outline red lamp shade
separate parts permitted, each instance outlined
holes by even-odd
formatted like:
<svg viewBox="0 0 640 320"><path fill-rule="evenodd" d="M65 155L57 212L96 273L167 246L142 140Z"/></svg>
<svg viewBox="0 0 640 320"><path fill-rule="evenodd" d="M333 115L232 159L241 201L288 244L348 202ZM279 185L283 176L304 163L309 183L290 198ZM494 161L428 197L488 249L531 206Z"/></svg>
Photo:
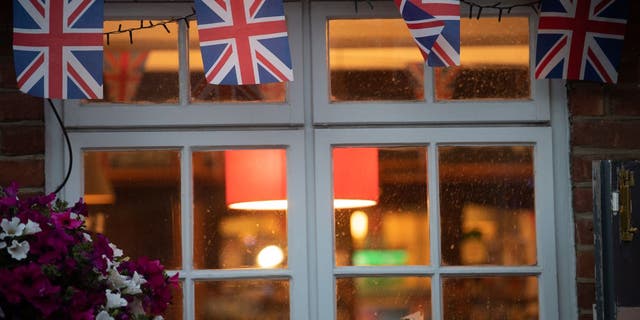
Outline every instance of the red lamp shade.
<svg viewBox="0 0 640 320"><path fill-rule="evenodd" d="M260 149L258 150L225 150L226 203L229 208L247 210L287 210L286 189L286 151L282 149ZM334 208L350 208L371 206L377 203L379 194L378 189L378 152L376 148L335 148L333 152L334 182Z"/></svg>

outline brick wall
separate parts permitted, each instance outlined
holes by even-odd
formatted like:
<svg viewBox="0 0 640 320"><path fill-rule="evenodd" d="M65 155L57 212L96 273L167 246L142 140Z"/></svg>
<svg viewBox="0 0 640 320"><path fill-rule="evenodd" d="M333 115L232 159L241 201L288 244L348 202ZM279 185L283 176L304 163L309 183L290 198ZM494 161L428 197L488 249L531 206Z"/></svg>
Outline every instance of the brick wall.
<svg viewBox="0 0 640 320"><path fill-rule="evenodd" d="M0 186L6 186L12 181L16 181L20 185L22 193L44 193L44 141L43 100L20 93L16 86L15 73L13 66L12 49L12 1L0 1Z"/></svg>
<svg viewBox="0 0 640 320"><path fill-rule="evenodd" d="M575 81L567 83L571 132L571 172L573 192L573 204L576 236L578 305L580 312L580 319L592 319L592 305L595 301L594 261L591 165L591 160L608 159L624 160L629 159L640 159L640 1L629 1L631 6L625 41L617 85L603 85L589 82Z"/></svg>

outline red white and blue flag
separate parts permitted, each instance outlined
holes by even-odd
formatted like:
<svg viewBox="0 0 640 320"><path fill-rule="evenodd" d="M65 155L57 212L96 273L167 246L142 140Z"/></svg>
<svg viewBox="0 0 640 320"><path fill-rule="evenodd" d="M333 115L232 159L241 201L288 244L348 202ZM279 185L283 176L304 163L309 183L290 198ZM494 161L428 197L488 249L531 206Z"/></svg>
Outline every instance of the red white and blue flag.
<svg viewBox="0 0 640 320"><path fill-rule="evenodd" d="M13 6L14 24L13 51L18 85L21 91L39 97L62 99L102 99L103 35L103 0L14 0Z"/></svg>
<svg viewBox="0 0 640 320"><path fill-rule="evenodd" d="M202 53L205 77L209 83L216 84L239 85L289 81L293 80L293 75L284 10L282 0L195 0L195 6L198 24L199 39Z"/></svg>
<svg viewBox="0 0 640 320"><path fill-rule="evenodd" d="M546 78L557 78L577 80L588 80L609 83L615 83L617 79L617 68L619 64L623 44L628 6L627 0L546 0L542 2L537 39L535 78L539 79Z"/></svg>
<svg viewBox="0 0 640 320"><path fill-rule="evenodd" d="M394 1L407 25L428 66L441 67L460 65L460 5L459 0L394 0Z"/></svg>

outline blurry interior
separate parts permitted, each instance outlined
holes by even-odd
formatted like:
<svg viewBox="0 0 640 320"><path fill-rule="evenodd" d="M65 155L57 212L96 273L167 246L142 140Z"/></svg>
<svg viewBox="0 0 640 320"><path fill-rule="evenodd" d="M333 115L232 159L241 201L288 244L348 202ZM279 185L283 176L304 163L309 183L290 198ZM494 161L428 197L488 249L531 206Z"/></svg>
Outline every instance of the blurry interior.
<svg viewBox="0 0 640 320"><path fill-rule="evenodd" d="M328 21L328 37L330 80L330 100L334 102L349 101L386 101L390 100L411 101L424 101L424 61L402 19L334 19ZM482 17L478 19L461 19L461 67L433 68L435 72L435 100L530 99L529 58L529 38L528 17L503 17L499 23L496 17Z"/></svg>
<svg viewBox="0 0 640 320"><path fill-rule="evenodd" d="M430 261L426 146L340 147L334 149L376 149L377 199L375 205L334 210L336 266L427 265L437 263L445 265L492 265L515 266L536 264L533 164L533 147L524 145L508 146L438 146L438 154L442 261ZM133 257L144 255L159 259L170 269L181 269L179 152L171 150L139 150L135 151L88 151L84 152L85 194L90 212L87 224L91 230L104 233ZM225 151L193 151L193 268L198 269L287 268L287 210L242 210L229 208L226 190L230 177L226 171ZM400 299L430 301L430 286L416 285L429 279L390 278L382 277L371 279L346 278L337 282L340 319L370 319L364 315L374 311L395 316L400 313L422 311L428 319L431 307L412 302L401 308L390 302ZM443 290L445 301L464 302L470 307L457 309L455 313L470 319L476 303L486 303L483 299L509 310L507 314L537 314L537 278L494 277L487 280L448 280ZM219 286L207 283L195 291L211 298L197 297L198 301L223 299ZM274 294L267 297L256 292L255 299L288 304L288 290L268 290ZM498 285L502 291L488 290ZM255 297L247 291L247 297Z"/></svg>

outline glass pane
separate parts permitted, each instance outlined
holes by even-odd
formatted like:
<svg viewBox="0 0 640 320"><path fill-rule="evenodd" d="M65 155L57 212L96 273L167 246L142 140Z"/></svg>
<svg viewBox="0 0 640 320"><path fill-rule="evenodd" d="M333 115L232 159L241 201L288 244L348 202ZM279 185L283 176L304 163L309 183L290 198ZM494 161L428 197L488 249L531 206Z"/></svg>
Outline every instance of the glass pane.
<svg viewBox="0 0 640 320"><path fill-rule="evenodd" d="M530 99L529 52L529 22L527 17L502 17L500 21L494 17L482 17L478 19L461 19L461 46L460 50L461 58L461 66L442 68L435 68L436 100L495 99Z"/></svg>
<svg viewBox="0 0 640 320"><path fill-rule="evenodd" d="M286 165L286 151L282 149L261 149L255 150L201 151L193 152L194 217L194 267L200 269L255 268L286 268L287 264Z"/></svg>
<svg viewBox="0 0 640 320"><path fill-rule="evenodd" d="M533 146L446 146L439 149L440 205L442 244L442 263L448 265L532 265L536 263L536 232L535 228Z"/></svg>
<svg viewBox="0 0 640 320"><path fill-rule="evenodd" d="M132 257L146 256L152 259L158 259L167 269L181 269L181 245L180 218L181 214L180 197L180 152L171 150L140 150L136 151L84 151L84 199L88 206L89 216L86 222L89 230L105 234L109 239L124 251L125 255Z"/></svg>
<svg viewBox="0 0 640 320"><path fill-rule="evenodd" d="M519 277L493 277L471 278L443 278L443 305L444 319L472 319L476 320L507 319L530 320L538 319L539 311L537 278L533 276Z"/></svg>
<svg viewBox="0 0 640 320"><path fill-rule="evenodd" d="M177 103L179 93L177 40L178 28L176 23L170 23L165 26L172 32L168 33L163 27L146 28L132 33L132 43L130 43L129 33L113 34L104 40L104 97L103 101L119 103ZM105 21L104 26L105 32L140 27L140 20L134 21ZM150 22L144 21L145 26Z"/></svg>
<svg viewBox="0 0 640 320"><path fill-rule="evenodd" d="M427 158L426 147L386 147L382 148L360 147L342 147L333 149L333 166L336 262L337 266L354 265L429 265L429 236L427 194Z"/></svg>
<svg viewBox="0 0 640 320"><path fill-rule="evenodd" d="M289 319L290 312L289 284L288 280L234 280L230 281L195 281L195 287L196 319L207 320L243 320L248 319L279 320Z"/></svg>
<svg viewBox="0 0 640 320"><path fill-rule="evenodd" d="M268 83L255 85L215 85L209 84L205 76L204 72L197 25L196 21L191 21L189 31L189 62L190 66L191 98L193 102L258 102L281 103L286 102L287 82Z"/></svg>
<svg viewBox="0 0 640 320"><path fill-rule="evenodd" d="M431 279L426 277L360 277L356 278L337 278L336 287L337 320L369 320L378 319L382 320L413 319L431 319L431 296L430 289Z"/></svg>
<svg viewBox="0 0 640 320"><path fill-rule="evenodd" d="M337 19L328 21L328 38L330 81L330 101L412 100L424 100L424 61L405 24L402 19Z"/></svg>
<svg viewBox="0 0 640 320"><path fill-rule="evenodd" d="M183 293L182 291L184 287L184 282L181 280L179 289L174 289L172 292L173 296L172 303L168 307L163 316L165 320L183 320Z"/></svg>

